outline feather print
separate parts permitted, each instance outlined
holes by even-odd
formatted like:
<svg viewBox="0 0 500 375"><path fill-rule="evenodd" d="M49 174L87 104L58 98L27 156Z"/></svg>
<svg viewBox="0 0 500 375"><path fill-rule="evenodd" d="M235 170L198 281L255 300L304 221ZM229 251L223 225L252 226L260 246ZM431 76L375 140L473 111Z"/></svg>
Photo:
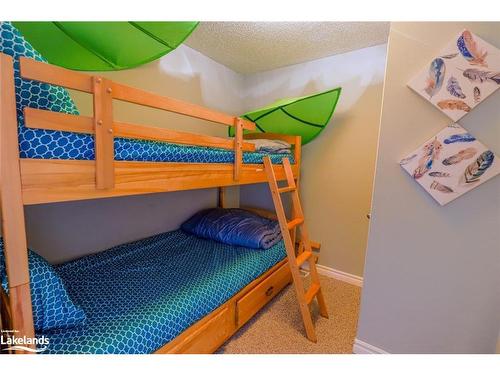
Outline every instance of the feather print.
<svg viewBox="0 0 500 375"><path fill-rule="evenodd" d="M430 171L429 176L436 177L450 177L451 175L449 173L437 171L435 172L431 172Z"/></svg>
<svg viewBox="0 0 500 375"><path fill-rule="evenodd" d="M450 94L461 99L467 98L466 97L463 93L459 83L457 79L455 77L451 76L448 80L446 88Z"/></svg>
<svg viewBox="0 0 500 375"><path fill-rule="evenodd" d="M440 58L447 59L451 59L455 58L458 54L459 53L454 53L452 54L451 54L440 56Z"/></svg>
<svg viewBox="0 0 500 375"><path fill-rule="evenodd" d="M447 158L442 161L442 164L447 166L459 163L464 160L472 158L477 152L477 148L471 147L459 151L459 152Z"/></svg>
<svg viewBox="0 0 500 375"><path fill-rule="evenodd" d="M420 178L431 169L434 161L435 160L439 159L439 155L442 148L442 144L435 137L432 141L425 145L422 150L423 154L419 161L418 167L414 170L413 176L416 180Z"/></svg>
<svg viewBox="0 0 500 375"><path fill-rule="evenodd" d="M429 74L427 80L427 84L424 90L431 98L433 96L441 89L444 79L446 67L444 61L440 58L435 58L431 63L429 69Z"/></svg>
<svg viewBox="0 0 500 375"><path fill-rule="evenodd" d="M465 184L473 183L479 181L480 178L485 172L493 163L495 156L492 151L488 150L482 153L474 162L467 166L462 176L461 175L460 183Z"/></svg>
<svg viewBox="0 0 500 375"><path fill-rule="evenodd" d="M410 156L405 158L400 161L400 165L405 165L407 164L414 159L417 155L418 154L414 154Z"/></svg>
<svg viewBox="0 0 500 375"><path fill-rule="evenodd" d="M472 109L466 103L461 100L447 99L449 100L443 100L438 102L437 105L440 109L455 110L461 110L467 112L468 112Z"/></svg>
<svg viewBox="0 0 500 375"><path fill-rule="evenodd" d="M473 90L474 99L475 103L477 103L481 101L481 93L480 89L476 86Z"/></svg>
<svg viewBox="0 0 500 375"><path fill-rule="evenodd" d="M477 82L482 83L487 81L491 81L497 83L495 84L500 84L500 72L484 71L478 69L474 69L470 68L472 69L467 69L463 71L463 76L467 78L472 82Z"/></svg>
<svg viewBox="0 0 500 375"><path fill-rule="evenodd" d="M476 140L476 138L470 134L468 133L464 133L460 134L454 134L446 138L444 141L445 144L450 144L458 142L472 142Z"/></svg>
<svg viewBox="0 0 500 375"><path fill-rule="evenodd" d="M470 31L465 30L457 40L457 46L460 52L465 59L472 65L478 65L482 66L487 67L485 59L488 53L487 51L484 52L480 50Z"/></svg>
<svg viewBox="0 0 500 375"><path fill-rule="evenodd" d="M431 185L430 184L430 189L433 189L439 191L443 193L451 193L455 192L451 188L436 181L433 181Z"/></svg>

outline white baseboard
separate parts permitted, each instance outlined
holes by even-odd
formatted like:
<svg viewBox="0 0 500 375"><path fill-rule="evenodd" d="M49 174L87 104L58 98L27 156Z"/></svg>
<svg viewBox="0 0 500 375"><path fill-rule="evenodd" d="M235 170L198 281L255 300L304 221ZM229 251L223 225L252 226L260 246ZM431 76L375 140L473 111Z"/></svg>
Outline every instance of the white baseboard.
<svg viewBox="0 0 500 375"><path fill-rule="evenodd" d="M363 341L356 338L354 344L353 349L353 353L356 354L391 354L386 351L382 349L367 343Z"/></svg>
<svg viewBox="0 0 500 375"><path fill-rule="evenodd" d="M363 287L363 278L359 276L351 274L338 270L325 266L317 264L318 273L322 275L342 281L356 286ZM307 265L303 268L307 269Z"/></svg>

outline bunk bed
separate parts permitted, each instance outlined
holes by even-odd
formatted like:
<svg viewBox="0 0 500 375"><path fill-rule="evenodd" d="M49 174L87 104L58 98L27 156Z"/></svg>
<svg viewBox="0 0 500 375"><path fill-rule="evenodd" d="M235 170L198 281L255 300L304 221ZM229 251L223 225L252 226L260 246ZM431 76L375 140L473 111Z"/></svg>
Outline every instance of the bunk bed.
<svg viewBox="0 0 500 375"><path fill-rule="evenodd" d="M16 336L34 337L34 330L26 233L23 206L48 203L218 187L222 199L225 186L267 182L262 160L266 154L255 152L255 145L244 140L260 138L284 140L292 145L293 177L299 179L301 152L301 137L273 134L243 134L255 129L255 124L241 118L125 85L97 75L89 75L46 64L35 53L28 57L14 57L0 52L0 195L5 266L8 279L8 294L2 290L3 325L17 331ZM283 245L279 244L264 254L237 247L223 248L233 266L245 258L248 272L228 288L218 277L226 271L221 264L213 270L217 288L227 290L187 319L177 329L156 337L156 341L141 348L145 352L168 353L212 353L292 280ZM171 112L234 128L235 138L225 138L115 121L113 117L113 104L117 100ZM24 84L43 90L49 90L57 100L61 93L52 89L57 87L81 91L93 96L94 116L81 116L73 108L55 107L49 108L43 104L30 107L22 92ZM120 251L137 253L147 248L148 244L168 241L167 249L179 249L174 243L192 243L194 247L211 248L213 244L199 243L200 239L172 237L185 235L179 232L170 232L138 243L123 245L92 257L62 265L59 270L69 280L82 269L82 262L97 264L105 257ZM283 155L272 155L274 173L279 181L286 178L281 162ZM63 346L66 335L78 338L80 333L52 332L54 340ZM147 296L149 291L157 289L153 278L144 282L138 292ZM75 281L72 295L86 294L81 284ZM180 269L183 261L194 261L188 257L179 257L172 263ZM135 310L135 317L153 312L150 308ZM94 275L104 273L103 268L91 268ZM161 326L153 322L154 329L162 331ZM189 278L180 277L184 286ZM89 274L79 272L82 280ZM128 332L119 331L129 340ZM101 346L96 352L107 352ZM207 260L207 267L215 261ZM119 352L133 352L122 348ZM112 330L120 326L111 324ZM167 269L177 272L175 267Z"/></svg>

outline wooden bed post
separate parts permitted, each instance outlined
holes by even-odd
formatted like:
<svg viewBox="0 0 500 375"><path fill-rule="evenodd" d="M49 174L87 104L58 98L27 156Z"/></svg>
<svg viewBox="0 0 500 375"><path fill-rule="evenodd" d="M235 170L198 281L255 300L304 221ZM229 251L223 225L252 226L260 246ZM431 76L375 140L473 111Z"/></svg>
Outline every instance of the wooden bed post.
<svg viewBox="0 0 500 375"><path fill-rule="evenodd" d="M239 181L242 163L242 155L243 133L243 120L237 116L234 121L235 132L234 143L234 158L235 156L234 165L234 180Z"/></svg>
<svg viewBox="0 0 500 375"><path fill-rule="evenodd" d="M294 151L294 160L296 165L298 166L297 177L296 179L298 180L300 175L300 171L301 153L301 136L295 136Z"/></svg>
<svg viewBox="0 0 500 375"><path fill-rule="evenodd" d="M225 200L226 191L225 187L218 187L218 207L221 208L226 208L226 198Z"/></svg>
<svg viewBox="0 0 500 375"><path fill-rule="evenodd" d="M297 172L295 182L297 190L299 190L300 176L300 171L301 149L301 136L295 136L294 153L294 160L297 167ZM296 227L291 230L291 236L293 244L296 244L297 240L297 229ZM292 217L297 217L300 215L292 199L292 205L291 203L292 209ZM301 253L304 247L298 246L298 253Z"/></svg>
<svg viewBox="0 0 500 375"><path fill-rule="evenodd" d="M0 53L0 201L2 217L2 232L4 243L4 253L9 285L9 299L12 321L12 329L16 330L16 337L34 337L34 332L29 275L28 256L25 225L24 208L22 197L20 168L15 93L13 62L12 57Z"/></svg>
<svg viewBox="0 0 500 375"><path fill-rule="evenodd" d="M110 81L101 77L93 77L94 118L95 140L96 185L97 189L110 189L114 188L114 143L113 126L112 85Z"/></svg>

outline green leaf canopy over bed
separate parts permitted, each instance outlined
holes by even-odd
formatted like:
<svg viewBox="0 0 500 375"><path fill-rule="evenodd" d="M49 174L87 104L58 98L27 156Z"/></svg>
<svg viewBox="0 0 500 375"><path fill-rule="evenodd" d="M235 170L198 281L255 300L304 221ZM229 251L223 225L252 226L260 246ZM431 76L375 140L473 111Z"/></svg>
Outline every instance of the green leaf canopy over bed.
<svg viewBox="0 0 500 375"><path fill-rule="evenodd" d="M179 46L191 33L196 27L199 22L13 22L14 25L23 35L50 63L74 70L89 71L99 71L120 70L135 67L152 61L170 52Z"/></svg>
<svg viewBox="0 0 500 375"><path fill-rule="evenodd" d="M242 117L246 118L256 123L258 131L263 132L297 135L301 136L303 145L308 143L318 136L330 121L336 107L341 91L341 87L302 97L282 99L275 102L267 106L245 113ZM230 127L230 135L233 136L234 131Z"/></svg>

